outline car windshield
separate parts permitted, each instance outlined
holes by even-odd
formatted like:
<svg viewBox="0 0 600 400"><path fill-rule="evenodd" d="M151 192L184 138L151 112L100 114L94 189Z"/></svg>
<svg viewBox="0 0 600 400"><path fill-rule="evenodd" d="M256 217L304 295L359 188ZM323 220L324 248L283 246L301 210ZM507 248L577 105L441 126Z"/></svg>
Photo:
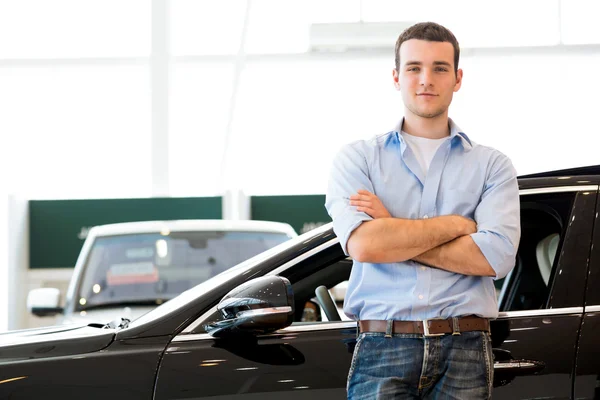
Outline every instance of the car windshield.
<svg viewBox="0 0 600 400"><path fill-rule="evenodd" d="M168 300L243 261L248 259L289 239L288 234L273 232L222 231L198 231L196 232L171 232L168 236L157 233L134 234L102 237L97 238L94 242L83 270L83 278L78 290L76 309L77 311L122 304L137 305L156 305Z"/></svg>

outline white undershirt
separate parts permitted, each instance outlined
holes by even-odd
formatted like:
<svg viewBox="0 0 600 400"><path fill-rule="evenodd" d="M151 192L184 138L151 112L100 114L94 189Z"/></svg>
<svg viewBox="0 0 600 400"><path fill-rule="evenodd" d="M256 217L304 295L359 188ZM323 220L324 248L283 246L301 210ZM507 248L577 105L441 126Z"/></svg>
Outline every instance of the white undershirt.
<svg viewBox="0 0 600 400"><path fill-rule="evenodd" d="M426 177L432 160L439 147L448 137L444 137L439 139L433 139L414 136L402 131L401 134L410 147L414 154Z"/></svg>

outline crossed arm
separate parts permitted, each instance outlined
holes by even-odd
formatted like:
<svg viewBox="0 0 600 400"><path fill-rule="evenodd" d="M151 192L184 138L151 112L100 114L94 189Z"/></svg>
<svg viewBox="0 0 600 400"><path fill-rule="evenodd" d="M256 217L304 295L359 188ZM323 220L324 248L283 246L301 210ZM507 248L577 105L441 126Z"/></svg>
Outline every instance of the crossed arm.
<svg viewBox="0 0 600 400"><path fill-rule="evenodd" d="M373 220L364 222L352 232L347 244L349 254L359 262L385 263L412 260L437 268L466 275L489 276L497 275L479 248L469 235L478 231L474 221L458 215L449 215L420 220L392 218L377 196L365 190L360 190L357 194L350 197L350 205L356 206L358 211L367 213Z"/></svg>

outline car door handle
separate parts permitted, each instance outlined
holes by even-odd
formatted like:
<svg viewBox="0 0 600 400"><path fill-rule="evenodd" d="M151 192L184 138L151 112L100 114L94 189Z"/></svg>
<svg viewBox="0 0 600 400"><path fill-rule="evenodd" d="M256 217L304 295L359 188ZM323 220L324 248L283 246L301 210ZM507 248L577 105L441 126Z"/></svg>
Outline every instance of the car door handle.
<svg viewBox="0 0 600 400"><path fill-rule="evenodd" d="M531 360L518 360L510 359L512 360L498 361L494 362L494 372L506 372L517 375L524 375L533 374L539 372L545 368L545 363L539 361Z"/></svg>

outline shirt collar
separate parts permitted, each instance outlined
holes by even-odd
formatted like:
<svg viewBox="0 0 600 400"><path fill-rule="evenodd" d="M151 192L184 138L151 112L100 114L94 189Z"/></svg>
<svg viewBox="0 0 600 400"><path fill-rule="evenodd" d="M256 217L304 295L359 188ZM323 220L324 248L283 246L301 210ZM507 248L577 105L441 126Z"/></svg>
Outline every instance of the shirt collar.
<svg viewBox="0 0 600 400"><path fill-rule="evenodd" d="M473 147L472 143L466 134L455 124L453 120L449 118L450 131L450 135L451 141L458 137L465 150L469 150ZM403 117L396 125L393 131L396 132L398 139L401 143L404 143L404 139L400 133L401 131L404 120Z"/></svg>

